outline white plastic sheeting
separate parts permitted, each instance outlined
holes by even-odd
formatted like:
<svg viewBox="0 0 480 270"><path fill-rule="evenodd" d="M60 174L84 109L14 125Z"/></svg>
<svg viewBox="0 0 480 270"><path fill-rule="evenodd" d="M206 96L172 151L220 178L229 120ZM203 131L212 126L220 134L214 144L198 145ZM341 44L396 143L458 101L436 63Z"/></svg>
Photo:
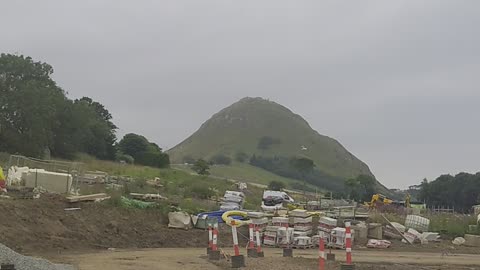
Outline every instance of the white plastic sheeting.
<svg viewBox="0 0 480 270"><path fill-rule="evenodd" d="M245 197L244 193L243 192L231 191L226 191L224 195L223 202L220 207L221 210L231 211L232 210L239 210L243 209L243 205Z"/></svg>
<svg viewBox="0 0 480 270"><path fill-rule="evenodd" d="M22 174L29 171L29 168L27 167L23 167L11 166L8 170L8 175L6 180L7 186L16 185L21 185L22 181Z"/></svg>
<svg viewBox="0 0 480 270"><path fill-rule="evenodd" d="M169 222L168 227L171 228L175 228L188 230L192 228L191 217L188 213L184 212L170 212L168 215Z"/></svg>

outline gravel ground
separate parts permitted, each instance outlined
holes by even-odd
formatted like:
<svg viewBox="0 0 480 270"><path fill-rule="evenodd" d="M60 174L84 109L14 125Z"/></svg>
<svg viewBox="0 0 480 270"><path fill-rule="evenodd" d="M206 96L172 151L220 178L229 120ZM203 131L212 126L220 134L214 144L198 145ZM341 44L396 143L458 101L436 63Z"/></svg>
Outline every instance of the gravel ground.
<svg viewBox="0 0 480 270"><path fill-rule="evenodd" d="M16 269L17 270L76 270L73 266L68 265L64 265L54 264L46 260L32 257L24 256L15 252L4 245L0 244L0 264L14 264Z"/></svg>

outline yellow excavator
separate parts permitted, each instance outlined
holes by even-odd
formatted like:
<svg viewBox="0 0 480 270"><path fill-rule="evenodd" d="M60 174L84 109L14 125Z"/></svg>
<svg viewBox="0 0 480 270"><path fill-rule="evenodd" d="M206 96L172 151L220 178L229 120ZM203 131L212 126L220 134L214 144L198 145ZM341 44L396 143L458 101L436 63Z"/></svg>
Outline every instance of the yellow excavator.
<svg viewBox="0 0 480 270"><path fill-rule="evenodd" d="M407 194L404 202L395 201L386 197L385 195L379 194L373 194L370 202L364 202L364 205L369 207L370 209L374 209L379 207L388 205L401 206L408 208L410 208L411 207L410 202L411 199L409 194Z"/></svg>
<svg viewBox="0 0 480 270"><path fill-rule="evenodd" d="M364 202L365 206L368 206L370 209L377 208L377 206L382 205L388 205L393 203L393 200L389 199L385 196L381 194L373 194L370 202Z"/></svg>

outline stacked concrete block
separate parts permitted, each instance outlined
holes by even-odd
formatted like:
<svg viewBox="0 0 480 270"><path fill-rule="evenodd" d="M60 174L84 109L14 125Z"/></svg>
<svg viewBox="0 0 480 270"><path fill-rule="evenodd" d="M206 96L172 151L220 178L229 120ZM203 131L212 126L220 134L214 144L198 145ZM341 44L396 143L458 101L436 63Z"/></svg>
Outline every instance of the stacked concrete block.
<svg viewBox="0 0 480 270"><path fill-rule="evenodd" d="M294 240L294 228L280 227L277 232L277 245L280 247L287 247L292 245Z"/></svg>
<svg viewBox="0 0 480 270"><path fill-rule="evenodd" d="M64 194L70 193L73 181L72 174L60 173L52 172L41 169L31 169L22 173L22 179L25 183L25 186L32 188L41 187L50 192Z"/></svg>
<svg viewBox="0 0 480 270"><path fill-rule="evenodd" d="M263 236L264 239L263 244L267 246L276 246L277 242L277 232L280 227L278 226L267 226Z"/></svg>
<svg viewBox="0 0 480 270"><path fill-rule="evenodd" d="M318 230L324 232L328 234L332 232L333 229L337 227L337 219L335 219L327 217L320 217L318 225Z"/></svg>
<svg viewBox="0 0 480 270"><path fill-rule="evenodd" d="M273 217L272 220L272 225L275 226L284 227L288 227L289 225L289 218L287 217Z"/></svg>
<svg viewBox="0 0 480 270"><path fill-rule="evenodd" d="M312 216L305 218L294 218L294 227L295 231L305 232L308 234L306 235L311 235L313 226L312 225Z"/></svg>

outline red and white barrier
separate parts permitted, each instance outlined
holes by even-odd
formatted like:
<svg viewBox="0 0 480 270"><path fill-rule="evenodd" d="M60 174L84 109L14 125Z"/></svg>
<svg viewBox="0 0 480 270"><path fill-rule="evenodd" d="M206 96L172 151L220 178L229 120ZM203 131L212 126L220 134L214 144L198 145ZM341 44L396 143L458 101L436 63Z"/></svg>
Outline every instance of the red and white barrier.
<svg viewBox="0 0 480 270"><path fill-rule="evenodd" d="M325 246L323 232L320 232L319 243L319 270L325 270L325 258L326 260L325 253Z"/></svg>
<svg viewBox="0 0 480 270"><path fill-rule="evenodd" d="M346 248L346 263L347 265L351 265L352 263L352 241L351 226L350 222L346 222L345 224L346 230L345 240Z"/></svg>
<svg viewBox="0 0 480 270"><path fill-rule="evenodd" d="M256 248L253 246L255 245L254 240L254 224L249 224L249 244L248 249L252 249Z"/></svg>
<svg viewBox="0 0 480 270"><path fill-rule="evenodd" d="M238 238L236 225L234 220L233 219L231 225L232 229L232 233L234 249L235 256L240 256L240 253L238 243Z"/></svg>
<svg viewBox="0 0 480 270"><path fill-rule="evenodd" d="M213 241L213 232L212 227L209 223L208 228L208 238L209 236L208 246L211 250L212 247Z"/></svg>
<svg viewBox="0 0 480 270"><path fill-rule="evenodd" d="M290 246L290 242L289 233L288 228L289 230L289 225L288 222L285 226L286 230L286 238L287 246L285 247L289 248Z"/></svg>
<svg viewBox="0 0 480 270"><path fill-rule="evenodd" d="M213 227L212 244L212 249L213 251L217 251L218 249L217 245L218 237L218 224L216 223L215 222Z"/></svg>
<svg viewBox="0 0 480 270"><path fill-rule="evenodd" d="M257 249L257 253L261 253L262 252L261 245L260 232L260 228L257 227L256 230L256 235Z"/></svg>

